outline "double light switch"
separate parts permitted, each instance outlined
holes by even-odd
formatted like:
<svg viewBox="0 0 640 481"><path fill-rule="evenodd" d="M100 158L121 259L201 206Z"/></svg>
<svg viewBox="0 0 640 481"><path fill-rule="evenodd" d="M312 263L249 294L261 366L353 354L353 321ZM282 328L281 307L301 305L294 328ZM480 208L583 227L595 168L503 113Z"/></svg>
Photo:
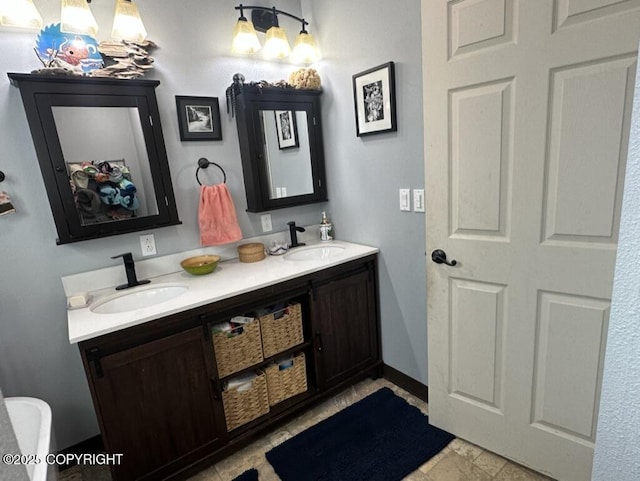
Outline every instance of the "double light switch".
<svg viewBox="0 0 640 481"><path fill-rule="evenodd" d="M424 189L413 189L413 212L425 212L425 206ZM411 211L411 189L399 189L399 195L400 211Z"/></svg>

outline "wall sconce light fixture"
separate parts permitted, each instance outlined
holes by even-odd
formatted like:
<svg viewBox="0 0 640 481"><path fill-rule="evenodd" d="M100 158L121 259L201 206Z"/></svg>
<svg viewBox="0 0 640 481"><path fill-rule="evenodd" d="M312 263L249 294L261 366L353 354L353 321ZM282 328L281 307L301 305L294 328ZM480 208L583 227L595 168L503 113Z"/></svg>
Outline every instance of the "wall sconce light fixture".
<svg viewBox="0 0 640 481"><path fill-rule="evenodd" d="M137 6L130 0L115 0L115 11L112 32L112 37L117 40L125 40L135 42L142 42L146 37L147 33L142 22ZM97 23L89 7L90 0L61 0L61 31L65 32L95 36L98 29ZM43 25L43 20L32 0L0 0L0 25L40 29Z"/></svg>
<svg viewBox="0 0 640 481"><path fill-rule="evenodd" d="M89 0L62 0L61 5L61 31L70 33L83 34L94 36L97 35L98 25L88 5Z"/></svg>
<svg viewBox="0 0 640 481"><path fill-rule="evenodd" d="M147 35L147 32L142 22L137 6L130 0L116 0L116 4L114 18L112 33L112 38L122 40L126 40L136 42L143 42Z"/></svg>
<svg viewBox="0 0 640 481"><path fill-rule="evenodd" d="M254 54L262 48L256 32L266 32L266 36L264 48L264 54L267 59L282 59L290 56L294 63L308 64L319 60L319 54L314 38L306 29L308 22L304 19L283 11L279 10L274 7L270 8L258 6L245 6L241 4L234 9L241 11L233 32L232 52L242 54ZM284 29L279 26L278 15L289 17L301 22L302 28L295 42L292 52ZM252 10L251 22L244 15L244 9Z"/></svg>
<svg viewBox="0 0 640 481"><path fill-rule="evenodd" d="M31 0L0 0L0 25L16 27L41 29L43 25L43 19L35 6Z"/></svg>

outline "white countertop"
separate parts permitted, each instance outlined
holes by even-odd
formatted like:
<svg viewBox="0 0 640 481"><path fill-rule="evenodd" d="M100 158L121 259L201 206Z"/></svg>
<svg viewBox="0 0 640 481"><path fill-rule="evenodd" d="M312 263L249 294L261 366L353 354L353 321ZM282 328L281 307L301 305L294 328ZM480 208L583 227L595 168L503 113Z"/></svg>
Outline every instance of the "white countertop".
<svg viewBox="0 0 640 481"><path fill-rule="evenodd" d="M337 256L322 260L293 261L281 256L266 256L264 260L253 263L242 263L237 258L221 262L213 273L199 276L194 276L182 271L151 277L151 285L178 284L187 286L188 290L179 296L149 307L121 313L107 314L98 314L91 311L91 306L108 296L121 295L140 289L148 288L149 285L132 288L116 293L114 287L106 288L91 292L91 302L86 308L68 310L68 327L70 343L75 343L110 333L166 316L276 284L373 254L378 252L378 248L340 241L332 241L321 245L336 245L344 247L344 251Z"/></svg>

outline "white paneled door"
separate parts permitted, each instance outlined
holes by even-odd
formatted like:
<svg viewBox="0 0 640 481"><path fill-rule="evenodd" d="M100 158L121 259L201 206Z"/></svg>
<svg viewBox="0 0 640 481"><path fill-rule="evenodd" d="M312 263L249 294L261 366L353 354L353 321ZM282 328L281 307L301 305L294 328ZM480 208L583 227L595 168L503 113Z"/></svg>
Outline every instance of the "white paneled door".
<svg viewBox="0 0 640 481"><path fill-rule="evenodd" d="M423 0L424 113L427 204L428 370L430 421L443 429L560 480L583 481L590 480L619 221L640 26L640 0ZM440 248L456 266L432 262L431 254Z"/></svg>

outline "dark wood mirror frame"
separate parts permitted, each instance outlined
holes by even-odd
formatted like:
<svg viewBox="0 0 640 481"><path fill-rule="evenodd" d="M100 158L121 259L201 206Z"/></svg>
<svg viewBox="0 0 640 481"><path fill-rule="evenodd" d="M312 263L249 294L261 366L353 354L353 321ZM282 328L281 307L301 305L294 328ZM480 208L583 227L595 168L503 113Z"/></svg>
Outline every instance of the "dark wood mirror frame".
<svg viewBox="0 0 640 481"><path fill-rule="evenodd" d="M291 88L263 87L245 84L236 86L236 100L235 107L247 202L247 212L260 212L301 205L327 201L327 194L320 107L321 90L300 90ZM260 116L262 110L306 112L309 143L313 192L306 194L272 199L270 195L269 174L265 161L266 154L262 137L262 122Z"/></svg>
<svg viewBox="0 0 640 481"><path fill-rule="evenodd" d="M19 88L59 237L56 243L63 244L161 227L181 224L178 217L155 92L160 81L67 77L9 73L10 82ZM71 189L66 165L52 109L58 106L81 107L128 107L137 109L142 129L157 208L157 213L115 221L85 225L81 223Z"/></svg>

